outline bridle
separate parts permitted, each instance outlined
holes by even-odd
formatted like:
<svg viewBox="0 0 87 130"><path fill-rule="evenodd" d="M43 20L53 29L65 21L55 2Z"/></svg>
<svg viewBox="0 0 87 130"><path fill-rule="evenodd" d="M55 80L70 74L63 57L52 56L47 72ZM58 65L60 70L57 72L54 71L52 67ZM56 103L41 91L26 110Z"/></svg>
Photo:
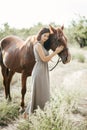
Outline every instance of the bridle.
<svg viewBox="0 0 87 130"><path fill-rule="evenodd" d="M59 63L60 62L62 61L60 57L59 57L56 63L49 71L52 71ZM64 48L63 51L66 50L68 50L68 48ZM66 58L65 56L64 58Z"/></svg>
<svg viewBox="0 0 87 130"><path fill-rule="evenodd" d="M62 61L60 57L59 57L56 63L49 71L52 71L58 64L58 63Z"/></svg>

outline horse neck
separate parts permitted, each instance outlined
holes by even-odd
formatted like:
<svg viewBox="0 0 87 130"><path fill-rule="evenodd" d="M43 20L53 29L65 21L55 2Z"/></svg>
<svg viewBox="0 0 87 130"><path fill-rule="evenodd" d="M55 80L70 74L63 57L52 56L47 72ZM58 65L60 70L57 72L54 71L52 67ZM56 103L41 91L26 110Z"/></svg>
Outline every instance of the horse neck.
<svg viewBox="0 0 87 130"><path fill-rule="evenodd" d="M48 50L48 52L51 48L52 42L52 33L49 38L44 44L44 48Z"/></svg>
<svg viewBox="0 0 87 130"><path fill-rule="evenodd" d="M53 40L54 34L51 34L49 38L49 51L50 49L54 51L54 46L53 48L54 44L54 41Z"/></svg>

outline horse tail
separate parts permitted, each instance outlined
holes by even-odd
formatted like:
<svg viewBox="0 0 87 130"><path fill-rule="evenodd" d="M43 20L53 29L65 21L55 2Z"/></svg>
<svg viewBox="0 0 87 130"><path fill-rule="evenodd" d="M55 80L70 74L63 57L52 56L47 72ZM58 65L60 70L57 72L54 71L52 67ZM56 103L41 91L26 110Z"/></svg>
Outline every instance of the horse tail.
<svg viewBox="0 0 87 130"><path fill-rule="evenodd" d="M0 66L4 67L6 70L6 75L10 74L9 73L9 69L8 68L4 66L3 61L2 51L1 44L1 40L0 42Z"/></svg>
<svg viewBox="0 0 87 130"><path fill-rule="evenodd" d="M0 43L0 65L3 64L2 52L1 47L1 41Z"/></svg>
<svg viewBox="0 0 87 130"><path fill-rule="evenodd" d="M10 69L6 68L6 73L7 77L9 74L9 70Z"/></svg>

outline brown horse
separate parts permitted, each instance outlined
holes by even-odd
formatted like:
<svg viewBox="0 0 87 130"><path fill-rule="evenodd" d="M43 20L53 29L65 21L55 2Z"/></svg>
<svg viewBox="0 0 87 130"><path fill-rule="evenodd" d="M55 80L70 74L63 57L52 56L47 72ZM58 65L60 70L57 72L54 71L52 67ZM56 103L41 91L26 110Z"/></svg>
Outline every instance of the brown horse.
<svg viewBox="0 0 87 130"><path fill-rule="evenodd" d="M3 76L3 83L5 87L5 95L7 100L7 97L10 101L11 100L10 91L10 83L15 72L21 73L22 75L21 79L22 83L22 88L21 90L22 96L21 106L24 110L24 98L26 91L26 81L28 76L31 76L32 70L34 66L35 62L33 50L33 46L35 42L35 36L33 37L34 36L29 37L26 41L24 41L19 38L15 36L8 36L1 40L0 58L1 71ZM49 38L46 42L44 46L47 50L52 49L54 51L57 47L58 46L62 45L64 46L64 50L60 53L59 52L59 56L64 64L68 63L70 60L70 54L67 45L67 39L64 34L63 31L63 25L61 28L57 28L55 29L54 27L50 26L50 31L51 29L52 33Z"/></svg>

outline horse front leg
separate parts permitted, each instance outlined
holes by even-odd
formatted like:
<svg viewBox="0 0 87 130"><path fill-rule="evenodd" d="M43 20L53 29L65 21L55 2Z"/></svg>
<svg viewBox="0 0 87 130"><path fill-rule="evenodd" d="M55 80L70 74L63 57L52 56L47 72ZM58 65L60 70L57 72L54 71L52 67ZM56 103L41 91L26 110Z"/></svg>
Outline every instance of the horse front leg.
<svg viewBox="0 0 87 130"><path fill-rule="evenodd" d="M24 105L25 107L24 99L26 91L26 83L27 77L25 73L22 73L22 87L21 91L22 97L21 105L23 112L24 110Z"/></svg>

